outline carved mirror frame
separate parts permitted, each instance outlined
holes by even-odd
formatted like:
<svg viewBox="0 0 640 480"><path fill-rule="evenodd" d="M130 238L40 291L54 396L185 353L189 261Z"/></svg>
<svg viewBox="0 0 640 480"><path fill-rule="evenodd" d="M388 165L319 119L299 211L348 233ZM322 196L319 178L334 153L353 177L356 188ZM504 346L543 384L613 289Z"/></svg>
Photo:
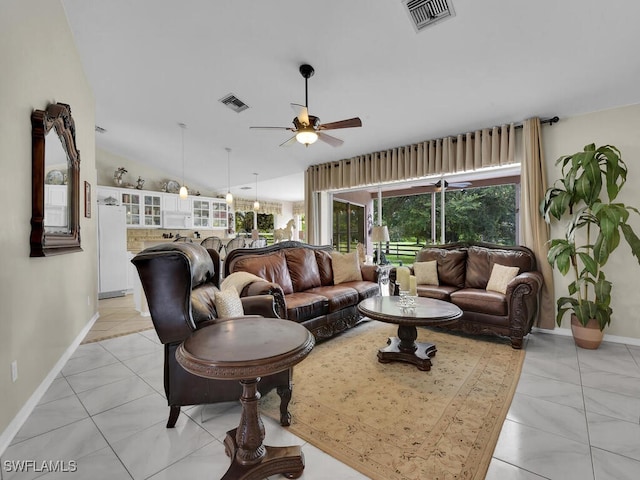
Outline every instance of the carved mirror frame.
<svg viewBox="0 0 640 480"><path fill-rule="evenodd" d="M79 182L80 172L80 155L76 145L75 124L71 114L70 106L62 103L49 104L46 110L34 110L31 116L32 130L32 210L30 243L31 247L30 257L39 257L83 251L81 247L79 218L80 206ZM45 214L45 139L50 129L54 129L67 157L68 169L67 185L70 190L68 194L68 230L63 233L46 232L44 220Z"/></svg>

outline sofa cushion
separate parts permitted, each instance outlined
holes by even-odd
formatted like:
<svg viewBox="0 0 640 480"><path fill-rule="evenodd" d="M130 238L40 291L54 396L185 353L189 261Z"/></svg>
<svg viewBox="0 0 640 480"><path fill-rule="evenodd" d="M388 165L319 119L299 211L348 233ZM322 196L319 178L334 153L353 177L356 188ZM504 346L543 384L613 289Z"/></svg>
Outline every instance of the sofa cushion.
<svg viewBox="0 0 640 480"><path fill-rule="evenodd" d="M334 278L333 279L335 285L352 281L361 281L362 277L358 257L356 251L344 254L332 250L331 255Z"/></svg>
<svg viewBox="0 0 640 480"><path fill-rule="evenodd" d="M376 283L365 281L352 281L350 282L345 282L340 286L349 287L355 289L358 293L358 302L363 300L380 294L380 286Z"/></svg>
<svg viewBox="0 0 640 480"><path fill-rule="evenodd" d="M535 269L535 257L528 252L520 250L496 249L491 249L489 252L489 258L492 268L494 264L498 264L506 266L514 266L519 267L519 273L530 271Z"/></svg>
<svg viewBox="0 0 640 480"><path fill-rule="evenodd" d="M266 255L253 255L241 258L236 261L234 265L234 271L245 271L251 273L268 281L277 284L281 286L284 294L288 294L293 293L293 287L286 260L283 252L277 252Z"/></svg>
<svg viewBox="0 0 640 480"><path fill-rule="evenodd" d="M450 297L451 293L458 290L458 288L453 286L443 285L435 286L437 285L417 285L417 293L419 297L424 297L436 299L446 301L451 301Z"/></svg>
<svg viewBox="0 0 640 480"><path fill-rule="evenodd" d="M467 248L467 265L466 280L465 287L485 289L492 272L493 265L497 263L506 266L518 266L520 272L524 272L532 270L535 264L535 258L527 252L521 250L509 249L490 248L474 245Z"/></svg>
<svg viewBox="0 0 640 480"><path fill-rule="evenodd" d="M485 289L491 273L491 266L489 258L489 251L487 248L475 246L470 246L467 251L467 266L465 287L470 288Z"/></svg>
<svg viewBox="0 0 640 480"><path fill-rule="evenodd" d="M322 286L333 285L333 274L331 254L325 250L314 250L317 262Z"/></svg>
<svg viewBox="0 0 640 480"><path fill-rule="evenodd" d="M467 253L465 249L452 249L428 248L420 251L416 254L416 262L422 262L436 260L438 268L438 276L440 284L449 285L461 288L465 286L466 264Z"/></svg>
<svg viewBox="0 0 640 480"><path fill-rule="evenodd" d="M515 266L512 267L494 263L492 269L490 277L487 284L486 290L490 291L494 291L506 294L507 286L512 279L519 273L519 267Z"/></svg>
<svg viewBox="0 0 640 480"><path fill-rule="evenodd" d="M451 293L450 297L452 302L464 311L469 311L502 316L508 315L508 309L505 295L500 293L483 289L465 288Z"/></svg>
<svg viewBox="0 0 640 480"><path fill-rule="evenodd" d="M416 279L416 283L419 285L439 285L439 282L437 266L437 260L431 260L433 261L419 262L414 262L413 267Z"/></svg>
<svg viewBox="0 0 640 480"><path fill-rule="evenodd" d="M329 310L327 297L307 292L298 292L285 295L285 299L287 311L287 319L299 322L305 321L316 317L327 314Z"/></svg>
<svg viewBox="0 0 640 480"><path fill-rule="evenodd" d="M314 288L306 291L306 293L311 293L323 296L328 299L329 314L347 307L358 305L359 297L358 291L353 288L342 285L336 285L334 286L323 286Z"/></svg>
<svg viewBox="0 0 640 480"><path fill-rule="evenodd" d="M219 292L219 289L211 284L205 284L192 289L190 297L191 297L192 318L195 324L198 325L203 322L205 322L217 317L217 314L215 306L215 296L216 292Z"/></svg>
<svg viewBox="0 0 640 480"><path fill-rule="evenodd" d="M285 250L285 256L294 292L304 291L321 285L320 275L315 255L313 251L307 248L293 248Z"/></svg>

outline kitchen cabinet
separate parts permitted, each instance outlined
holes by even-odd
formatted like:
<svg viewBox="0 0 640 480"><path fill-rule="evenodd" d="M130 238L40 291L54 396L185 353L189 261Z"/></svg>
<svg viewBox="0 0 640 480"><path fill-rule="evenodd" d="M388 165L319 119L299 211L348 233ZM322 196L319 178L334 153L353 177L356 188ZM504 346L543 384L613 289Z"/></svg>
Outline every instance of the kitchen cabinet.
<svg viewBox="0 0 640 480"><path fill-rule="evenodd" d="M198 196L191 196L186 199L181 199L178 194L114 187L98 186L98 204L115 204L120 205L124 208L125 226L133 228L198 229L203 230L214 229L228 229L228 206L224 199Z"/></svg>

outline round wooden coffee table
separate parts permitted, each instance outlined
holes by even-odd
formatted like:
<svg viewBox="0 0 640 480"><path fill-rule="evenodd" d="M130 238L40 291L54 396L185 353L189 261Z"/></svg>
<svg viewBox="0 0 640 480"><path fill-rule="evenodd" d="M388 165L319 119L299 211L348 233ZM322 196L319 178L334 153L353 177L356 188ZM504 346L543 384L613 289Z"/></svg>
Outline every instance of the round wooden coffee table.
<svg viewBox="0 0 640 480"><path fill-rule="evenodd" d="M417 336L416 326L434 326L452 323L463 315L460 308L448 302L429 298L419 297L415 298L415 307L409 308L404 308L399 305L400 297L396 296L378 296L363 300L358 306L359 311L365 316L375 320L398 325L398 336L389 338L386 347L379 350L377 355L380 363L387 363L394 361L401 361L415 364L419 370L427 371L431 369L431 357L438 352L434 343L416 342Z"/></svg>
<svg viewBox="0 0 640 480"><path fill-rule="evenodd" d="M203 377L217 379L239 380L244 390L241 397L242 411L239 426L235 429L228 431L224 442L227 455L231 458L231 465L221 480L262 479L275 474L283 474L288 478L299 478L304 471L304 459L300 446L272 447L263 445L265 430L258 411L258 401L260 397L257 386L261 376L273 374L289 368L303 360L313 348L315 342L312 334L304 327L290 320L256 317L241 317L218 322L196 331L181 344L176 351L176 358L179 364L189 372Z"/></svg>

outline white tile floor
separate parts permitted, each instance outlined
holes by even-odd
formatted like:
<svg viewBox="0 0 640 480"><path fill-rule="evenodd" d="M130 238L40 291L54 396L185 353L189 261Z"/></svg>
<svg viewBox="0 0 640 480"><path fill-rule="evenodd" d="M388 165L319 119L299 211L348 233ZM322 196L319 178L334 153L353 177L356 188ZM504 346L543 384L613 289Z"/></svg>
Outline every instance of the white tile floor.
<svg viewBox="0 0 640 480"><path fill-rule="evenodd" d="M168 410L163 393L162 359L163 351L154 330L80 346L2 456L2 480L40 478L111 479L215 479L221 477L229 465L222 443L226 431L237 425L240 410L237 402L183 409L175 429L165 429ZM597 351L578 350L569 337L537 333L529 336L526 345L526 360L516 394L504 425L486 478L492 480L516 479L637 480L640 475L640 347L606 343ZM272 445L302 444L307 466L301 479L352 480L367 478L291 434L270 418L263 418L267 434L265 442ZM77 461L77 473L10 473L6 461L27 459Z"/></svg>

